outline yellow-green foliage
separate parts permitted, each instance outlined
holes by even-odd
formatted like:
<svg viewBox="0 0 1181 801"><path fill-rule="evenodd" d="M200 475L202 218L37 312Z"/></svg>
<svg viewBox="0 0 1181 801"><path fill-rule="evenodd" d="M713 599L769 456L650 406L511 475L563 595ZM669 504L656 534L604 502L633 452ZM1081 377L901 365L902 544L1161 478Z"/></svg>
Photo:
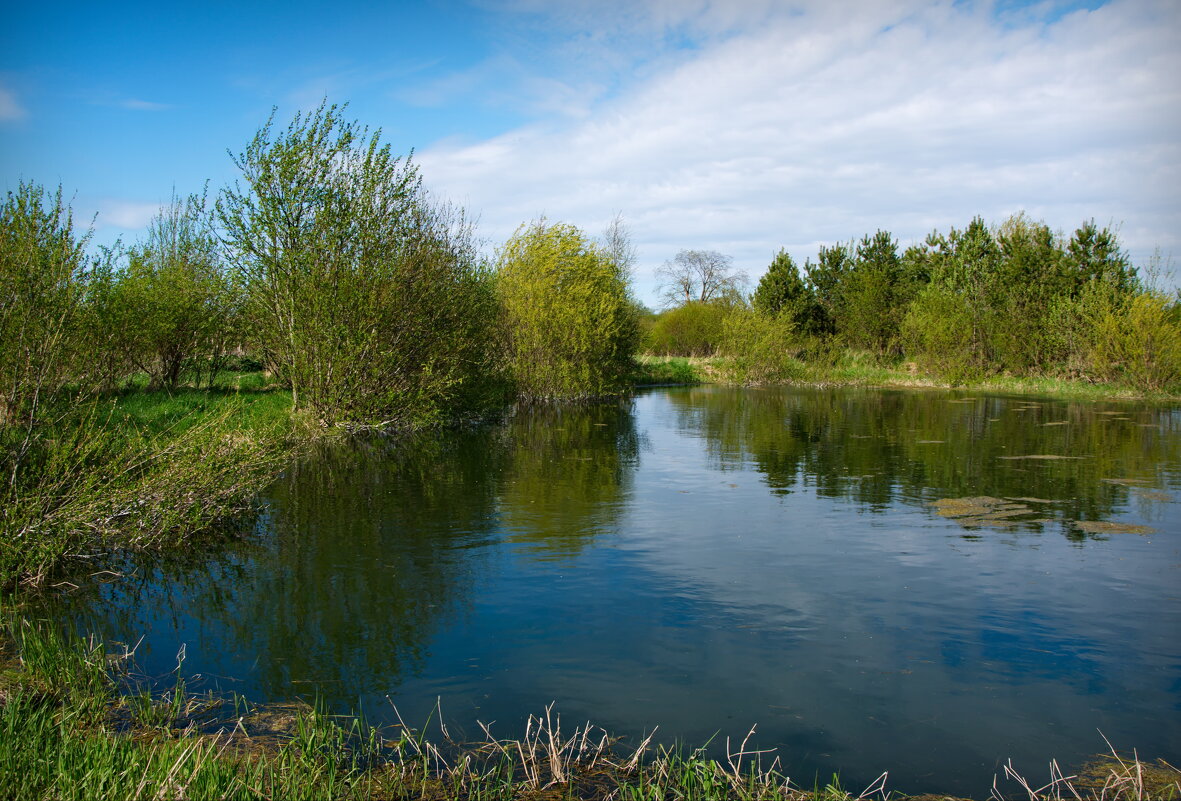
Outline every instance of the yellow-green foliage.
<svg viewBox="0 0 1181 801"><path fill-rule="evenodd" d="M955 382L978 376L984 368L984 363L980 356L982 347L969 300L941 284L927 286L910 307L902 325L902 339L906 354L926 371L943 375Z"/></svg>
<svg viewBox="0 0 1181 801"><path fill-rule="evenodd" d="M53 394L77 377L79 307L84 289L85 247L89 234L79 238L75 235L71 211L63 202L60 189L52 195L36 184L23 182L0 203L0 426L34 424L44 413L44 408Z"/></svg>
<svg viewBox="0 0 1181 801"><path fill-rule="evenodd" d="M496 284L503 310L508 369L520 396L527 399L596 397L619 392L624 386L637 340L637 320L628 296L626 279L614 262L573 225L549 223L543 219L520 228L503 247L498 256Z"/></svg>
<svg viewBox="0 0 1181 801"><path fill-rule="evenodd" d="M1181 386L1181 307L1158 293L1146 292L1134 296L1123 309L1109 310L1099 320L1093 353L1093 362L1101 373L1114 380L1121 379L1143 390L1152 391Z"/></svg>
<svg viewBox="0 0 1181 801"><path fill-rule="evenodd" d="M762 383L792 380L802 375L804 366L800 359L804 338L798 335L791 320L790 310L777 316L767 315L748 310L736 310L726 319L721 354L727 357L726 365L732 379L744 383Z"/></svg>
<svg viewBox="0 0 1181 801"><path fill-rule="evenodd" d="M690 301L664 312L657 317L647 334L644 344L645 351L652 354L697 357L714 355L724 339L727 319L732 312L741 307L730 298L710 301Z"/></svg>

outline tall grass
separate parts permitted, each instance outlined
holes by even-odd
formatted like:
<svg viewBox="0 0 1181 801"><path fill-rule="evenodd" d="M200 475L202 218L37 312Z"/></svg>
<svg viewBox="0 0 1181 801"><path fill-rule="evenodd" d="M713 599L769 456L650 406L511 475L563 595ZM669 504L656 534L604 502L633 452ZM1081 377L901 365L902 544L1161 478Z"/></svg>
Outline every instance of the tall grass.
<svg viewBox="0 0 1181 801"><path fill-rule="evenodd" d="M91 551L110 545L135 548L178 542L248 510L257 491L277 473L284 461L290 424L281 422L274 407L230 396L198 403L190 396L139 395L117 400L93 400L78 408L65 408L48 422L27 431L4 430L0 436L28 436L19 449L9 443L0 452L6 480L0 491L0 586L43 583L63 562L84 560Z"/></svg>

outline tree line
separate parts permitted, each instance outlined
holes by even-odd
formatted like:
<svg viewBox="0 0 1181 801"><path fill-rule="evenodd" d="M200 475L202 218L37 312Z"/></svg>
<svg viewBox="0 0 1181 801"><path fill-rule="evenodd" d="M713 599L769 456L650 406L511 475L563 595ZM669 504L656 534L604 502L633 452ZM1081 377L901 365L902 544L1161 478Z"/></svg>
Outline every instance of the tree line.
<svg viewBox="0 0 1181 801"><path fill-rule="evenodd" d="M1018 214L991 228L978 216L963 229L937 232L900 252L897 240L884 230L854 241L820 248L816 260L807 259L801 271L786 250L779 251L751 295L745 295L745 279L721 253L683 253L661 269L668 309L648 319L643 342L649 352L693 356L721 354L730 358L738 376L757 381L788 378L806 362L833 363L856 353L879 365L908 361L919 369L960 382L994 374L1033 375L1122 383L1150 392L1181 386L1181 299L1154 288L1131 263L1114 230L1086 221L1069 236L1057 235L1045 224Z"/></svg>
<svg viewBox="0 0 1181 801"><path fill-rule="evenodd" d="M145 376L153 388L173 389L182 383L210 386L219 371L235 360L255 361L291 391L293 407L328 425L419 425L492 406L511 398L588 397L622 390L639 335L627 277L634 254L619 221L602 243L572 226L539 220L522 226L491 260L479 256L464 212L430 197L411 158L395 156L379 134L345 118L343 108L325 104L279 128L272 117L234 159L239 178L212 199L206 194L172 198L138 243L86 252L91 232L79 230L62 195L23 181L0 207L0 421L7 425L33 424L53 397L125 387L134 376Z"/></svg>

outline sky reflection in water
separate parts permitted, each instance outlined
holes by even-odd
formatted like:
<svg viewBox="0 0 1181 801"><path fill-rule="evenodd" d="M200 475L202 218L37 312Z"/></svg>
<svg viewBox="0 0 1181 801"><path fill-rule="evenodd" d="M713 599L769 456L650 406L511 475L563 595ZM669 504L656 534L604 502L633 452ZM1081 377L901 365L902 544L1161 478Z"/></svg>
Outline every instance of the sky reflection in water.
<svg viewBox="0 0 1181 801"><path fill-rule="evenodd" d="M633 738L659 725L662 737L700 745L715 734L740 738L756 723L758 746L776 747L790 773L804 785L837 769L852 789L889 769L893 789L985 794L1004 759L1040 779L1051 757L1070 765L1105 747L1099 733L1145 757L1177 757L1181 742L1181 411L914 391L705 388L654 390L617 404L523 413L504 424L391 446L373 442L327 448L300 461L270 490L253 539L179 561L131 561L129 578L66 595L54 612L124 643L146 637L137 655L145 672L166 677L183 642L188 674L200 673L205 686L237 691L256 702L320 695L341 712L361 708L374 723L392 720L391 700L410 723L425 721L438 696L455 733L478 736L477 718L502 737L520 734L525 716L553 702L570 723L587 719ZM1087 533L1078 520L1150 527L1152 533ZM949 499L966 499L975 513L948 515Z"/></svg>

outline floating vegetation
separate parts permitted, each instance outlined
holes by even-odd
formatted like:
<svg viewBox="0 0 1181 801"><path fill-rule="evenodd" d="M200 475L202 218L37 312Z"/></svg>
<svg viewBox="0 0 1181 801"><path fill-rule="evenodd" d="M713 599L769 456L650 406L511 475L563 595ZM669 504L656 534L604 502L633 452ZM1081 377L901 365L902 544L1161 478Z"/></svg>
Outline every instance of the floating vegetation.
<svg viewBox="0 0 1181 801"><path fill-rule="evenodd" d="M1133 478L1102 478L1101 481L1107 483L1130 487L1137 487L1149 484L1152 482L1147 479Z"/></svg>
<svg viewBox="0 0 1181 801"><path fill-rule="evenodd" d="M945 440L918 440L916 444L945 444Z"/></svg>
<svg viewBox="0 0 1181 801"><path fill-rule="evenodd" d="M1058 426L1069 425L1069 421L1052 421L1054 422L1049 422L1042 424L1044 427L1053 426Z"/></svg>
<svg viewBox="0 0 1181 801"><path fill-rule="evenodd" d="M1030 455L1002 456L997 458L1004 460L1077 460L1085 457L1048 454L1032 454Z"/></svg>
<svg viewBox="0 0 1181 801"><path fill-rule="evenodd" d="M1170 493L1154 489L1146 489L1133 486L1132 490L1137 496L1146 500L1161 502L1172 502L1173 498Z"/></svg>
<svg viewBox="0 0 1181 801"><path fill-rule="evenodd" d="M1027 503L1050 504L1058 503L1058 501L1028 497L1009 497L1007 500L1019 503Z"/></svg>
<svg viewBox="0 0 1181 801"><path fill-rule="evenodd" d="M1157 530L1149 526L1110 521L1075 521L1073 525L1084 532L1094 534L1119 534L1123 533L1138 534L1153 534Z"/></svg>
<svg viewBox="0 0 1181 801"><path fill-rule="evenodd" d="M953 498L937 500L931 504L939 515L954 520L964 526L970 527L986 526L1011 530L1017 522L1029 522L1012 519L1033 514L1033 510L1027 505L1008 499L985 496Z"/></svg>

